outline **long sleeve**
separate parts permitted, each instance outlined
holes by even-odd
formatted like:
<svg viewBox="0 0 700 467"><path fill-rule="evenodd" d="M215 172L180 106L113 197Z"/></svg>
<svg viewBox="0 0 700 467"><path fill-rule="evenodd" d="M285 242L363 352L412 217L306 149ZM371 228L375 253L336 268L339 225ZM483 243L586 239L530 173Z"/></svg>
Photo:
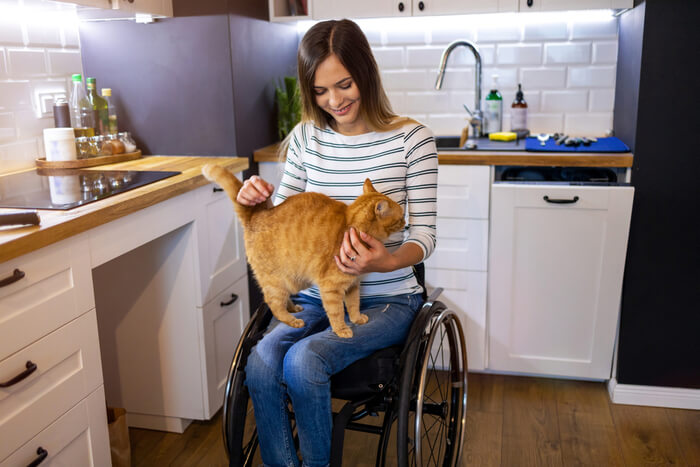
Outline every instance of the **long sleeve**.
<svg viewBox="0 0 700 467"><path fill-rule="evenodd" d="M305 191L307 182L307 173L302 161L303 153L303 149L306 137L305 124L299 123L293 130L287 151L284 170L274 201L275 206L289 197Z"/></svg>

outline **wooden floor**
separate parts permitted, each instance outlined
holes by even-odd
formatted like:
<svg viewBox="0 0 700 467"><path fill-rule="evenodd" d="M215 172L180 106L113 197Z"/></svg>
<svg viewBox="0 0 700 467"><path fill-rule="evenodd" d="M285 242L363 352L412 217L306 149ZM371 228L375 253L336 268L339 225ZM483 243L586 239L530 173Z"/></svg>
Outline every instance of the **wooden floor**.
<svg viewBox="0 0 700 467"><path fill-rule="evenodd" d="M665 465L700 466L700 411L618 405L610 403L605 384L601 383L495 375L469 374L468 417L462 466L491 466L638 466ZM133 466L225 466L227 462L221 438L221 411L210 422L193 422L182 435L130 428ZM350 431L346 437L344 465L354 467L374 466L377 437Z"/></svg>

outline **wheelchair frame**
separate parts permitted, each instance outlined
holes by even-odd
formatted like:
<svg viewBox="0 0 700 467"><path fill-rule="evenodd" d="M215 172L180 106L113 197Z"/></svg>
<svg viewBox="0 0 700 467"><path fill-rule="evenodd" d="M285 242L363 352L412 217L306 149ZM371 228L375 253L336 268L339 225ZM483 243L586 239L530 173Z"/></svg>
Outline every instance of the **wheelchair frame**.
<svg viewBox="0 0 700 467"><path fill-rule="evenodd" d="M399 466L457 466L460 458L465 430L467 401L467 357L463 329L457 315L436 299L443 289L436 289L424 303L413 322L404 345L382 349L369 356L354 363L331 379L332 397L347 400L342 409L334 414L330 466L341 467L345 429L380 435L375 465L384 466L387 462L387 453L392 427L396 424L397 434L396 453ZM271 313L264 303L253 315L242 335L231 363L225 393L223 419L223 438L230 465L249 467L252 463L257 446L257 434L254 427L246 440L246 422L250 423L249 397L244 382L247 357L251 349L263 335L271 319ZM346 383L354 380L353 373L362 374L367 365L377 365L380 359L391 362L392 369L383 381L361 388L347 388ZM358 422L363 418L380 412L385 413L381 427ZM446 366L448 379L445 389L439 387ZM439 439L431 441L429 438L436 425ZM433 399L435 385L441 401ZM446 339L449 353L446 357L443 347ZM438 450L437 457L434 452L437 444Z"/></svg>

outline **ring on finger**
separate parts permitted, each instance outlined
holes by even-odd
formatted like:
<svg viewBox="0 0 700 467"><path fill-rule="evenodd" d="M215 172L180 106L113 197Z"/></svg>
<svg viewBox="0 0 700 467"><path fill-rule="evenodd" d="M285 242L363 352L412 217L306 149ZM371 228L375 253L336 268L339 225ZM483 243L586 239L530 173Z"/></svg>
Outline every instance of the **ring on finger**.
<svg viewBox="0 0 700 467"><path fill-rule="evenodd" d="M355 257L354 255L350 257L350 259L353 263L356 259L356 255Z"/></svg>

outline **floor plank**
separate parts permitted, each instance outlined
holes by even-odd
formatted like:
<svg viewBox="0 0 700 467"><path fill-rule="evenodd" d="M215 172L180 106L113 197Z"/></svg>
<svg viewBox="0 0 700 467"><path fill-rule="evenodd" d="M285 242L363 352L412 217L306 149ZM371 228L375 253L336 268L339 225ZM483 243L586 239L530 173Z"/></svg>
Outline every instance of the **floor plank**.
<svg viewBox="0 0 700 467"><path fill-rule="evenodd" d="M674 435L673 429L664 408L632 406L628 405L612 404L611 408L626 464L632 466L675 465L684 465L681 449Z"/></svg>
<svg viewBox="0 0 700 467"><path fill-rule="evenodd" d="M686 465L695 466L700 466L700 410L690 410L666 409L666 412L673 429L674 434L682 451Z"/></svg>

